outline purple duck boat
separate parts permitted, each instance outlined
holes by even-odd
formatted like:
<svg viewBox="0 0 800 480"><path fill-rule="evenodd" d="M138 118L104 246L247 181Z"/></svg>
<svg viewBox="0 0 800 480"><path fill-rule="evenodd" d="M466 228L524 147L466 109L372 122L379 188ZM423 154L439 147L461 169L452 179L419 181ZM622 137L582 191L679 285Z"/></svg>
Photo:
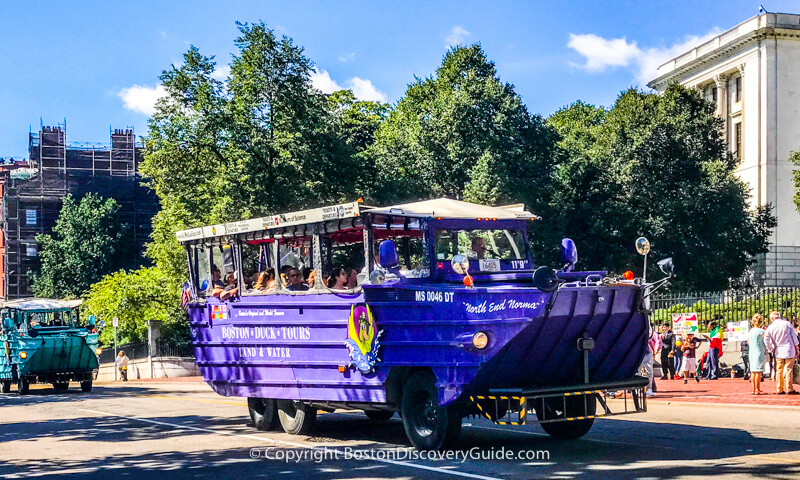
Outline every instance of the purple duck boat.
<svg viewBox="0 0 800 480"><path fill-rule="evenodd" d="M534 266L527 238L528 223L539 219L521 206L491 207L447 199L441 199L380 208L366 207L357 202L181 231L176 235L186 248L190 275L184 291L197 363L208 384L220 395L246 397L254 426L266 430L280 427L292 434L311 432L318 410L361 409L374 421L386 421L399 411L410 442L419 449L448 449L458 440L463 417L480 414L501 425L539 422L552 437L577 438L588 432L597 417L646 411L644 378L637 375L645 350L649 326L644 305L647 284L606 277L605 272L573 272L577 256L573 243L566 238L561 251L566 262L560 270ZM626 400L610 400L606 392L622 391Z"/></svg>

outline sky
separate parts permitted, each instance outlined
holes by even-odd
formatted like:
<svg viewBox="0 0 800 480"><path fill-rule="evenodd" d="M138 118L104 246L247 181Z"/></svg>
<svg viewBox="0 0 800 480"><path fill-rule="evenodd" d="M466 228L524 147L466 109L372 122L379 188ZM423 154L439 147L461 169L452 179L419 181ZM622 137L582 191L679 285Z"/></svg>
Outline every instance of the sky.
<svg viewBox="0 0 800 480"><path fill-rule="evenodd" d="M192 44L204 55L217 57L219 78L225 77L238 32L236 22L263 21L279 35L291 37L315 64L314 86L327 93L340 88L351 88L358 98L396 103L414 78L432 76L450 46L479 42L496 67L501 80L513 84L530 111L546 116L578 100L598 105L612 105L620 91L632 86L646 89L646 83L653 79L658 65L759 13L760 3L740 0L580 1L366 1L166 1L3 2L0 17L0 157L28 158L28 131L38 132L40 125L66 124L67 142L109 143L109 129L132 127L138 136L147 135L147 120L160 93L158 75L173 64L178 65ZM800 13L800 1L763 1L768 12Z"/></svg>

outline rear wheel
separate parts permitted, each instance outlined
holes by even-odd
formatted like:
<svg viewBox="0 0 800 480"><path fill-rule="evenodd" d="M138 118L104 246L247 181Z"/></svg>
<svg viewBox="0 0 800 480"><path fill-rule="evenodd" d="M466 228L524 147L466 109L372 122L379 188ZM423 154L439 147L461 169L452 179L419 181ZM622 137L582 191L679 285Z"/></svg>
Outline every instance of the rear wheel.
<svg viewBox="0 0 800 480"><path fill-rule="evenodd" d="M540 421L561 418L571 418L596 415L596 399L594 394L589 396L584 395L561 397L553 397L535 401L535 408L537 416ZM542 428L552 437L558 439L577 439L588 433L594 423L594 418L586 418L578 420L568 420L541 424Z"/></svg>
<svg viewBox="0 0 800 480"><path fill-rule="evenodd" d="M90 392L92 389L92 380L86 380L88 381L83 381L80 383L81 389L84 392Z"/></svg>
<svg viewBox="0 0 800 480"><path fill-rule="evenodd" d="M293 435L310 433L315 425L317 410L306 403L302 401L290 400L278 400L277 404L279 420L285 432Z"/></svg>
<svg viewBox="0 0 800 480"><path fill-rule="evenodd" d="M17 383L18 391L19 395L25 395L29 393L30 386L30 382L24 378L20 378Z"/></svg>
<svg viewBox="0 0 800 480"><path fill-rule="evenodd" d="M376 422L384 422L390 420L394 414L394 411L382 411L384 410L379 411L375 410L374 411L366 410L364 412L369 419Z"/></svg>
<svg viewBox="0 0 800 480"><path fill-rule="evenodd" d="M11 389L12 382L8 380L4 380L6 381L2 381L2 393L10 393Z"/></svg>
<svg viewBox="0 0 800 480"><path fill-rule="evenodd" d="M445 450L455 445L460 435L462 419L460 411L456 405L451 405L444 407L438 405L438 390L435 384L435 378L430 372L420 371L411 375L406 381L403 387L402 410L403 425L406 433L413 446L420 450Z"/></svg>
<svg viewBox="0 0 800 480"><path fill-rule="evenodd" d="M248 407L251 419L255 427L260 430L267 431L275 430L279 423L276 403L276 399L254 398L248 398Z"/></svg>
<svg viewBox="0 0 800 480"><path fill-rule="evenodd" d="M53 384L54 390L62 392L68 390L69 384L68 382L54 382Z"/></svg>

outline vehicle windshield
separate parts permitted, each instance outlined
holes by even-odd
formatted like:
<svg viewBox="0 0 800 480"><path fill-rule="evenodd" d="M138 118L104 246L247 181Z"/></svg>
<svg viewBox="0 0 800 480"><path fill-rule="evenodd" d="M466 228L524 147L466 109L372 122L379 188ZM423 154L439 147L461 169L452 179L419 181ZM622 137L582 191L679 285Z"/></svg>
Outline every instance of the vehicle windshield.
<svg viewBox="0 0 800 480"><path fill-rule="evenodd" d="M435 231L435 254L437 262L449 262L454 255L461 254L472 260L498 260L503 261L526 260L528 255L522 231L505 229L499 230L473 229L469 230L441 229Z"/></svg>
<svg viewBox="0 0 800 480"><path fill-rule="evenodd" d="M30 328L47 327L67 327L71 326L71 320L68 312L55 311L57 312L38 312L28 313L28 323Z"/></svg>

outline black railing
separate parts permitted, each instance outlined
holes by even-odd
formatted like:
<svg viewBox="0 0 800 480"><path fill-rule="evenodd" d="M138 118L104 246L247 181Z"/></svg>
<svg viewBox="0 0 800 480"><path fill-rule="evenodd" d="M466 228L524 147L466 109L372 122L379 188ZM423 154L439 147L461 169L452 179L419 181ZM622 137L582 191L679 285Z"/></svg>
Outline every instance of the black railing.
<svg viewBox="0 0 800 480"><path fill-rule="evenodd" d="M730 321L750 320L757 313L767 319L771 311L777 311L790 320L800 320L800 288L790 287L763 287L714 292L656 293L650 297L650 308L653 312L651 319L653 323L660 324L670 320L673 313L697 312L700 329L708 322L715 321L723 326Z"/></svg>
<svg viewBox="0 0 800 480"><path fill-rule="evenodd" d="M182 342L156 341L156 352L155 357L181 357L186 358L195 356L194 349L189 341Z"/></svg>
<svg viewBox="0 0 800 480"><path fill-rule="evenodd" d="M153 352L153 358L160 357L171 357L194 358L194 350L190 342L157 341L155 352ZM151 354L149 346L145 341L140 343L136 343L121 345L117 346L117 353L123 350L130 361L136 360L147 359ZM100 363L113 363L115 360L115 350L113 346L104 347L100 357Z"/></svg>

